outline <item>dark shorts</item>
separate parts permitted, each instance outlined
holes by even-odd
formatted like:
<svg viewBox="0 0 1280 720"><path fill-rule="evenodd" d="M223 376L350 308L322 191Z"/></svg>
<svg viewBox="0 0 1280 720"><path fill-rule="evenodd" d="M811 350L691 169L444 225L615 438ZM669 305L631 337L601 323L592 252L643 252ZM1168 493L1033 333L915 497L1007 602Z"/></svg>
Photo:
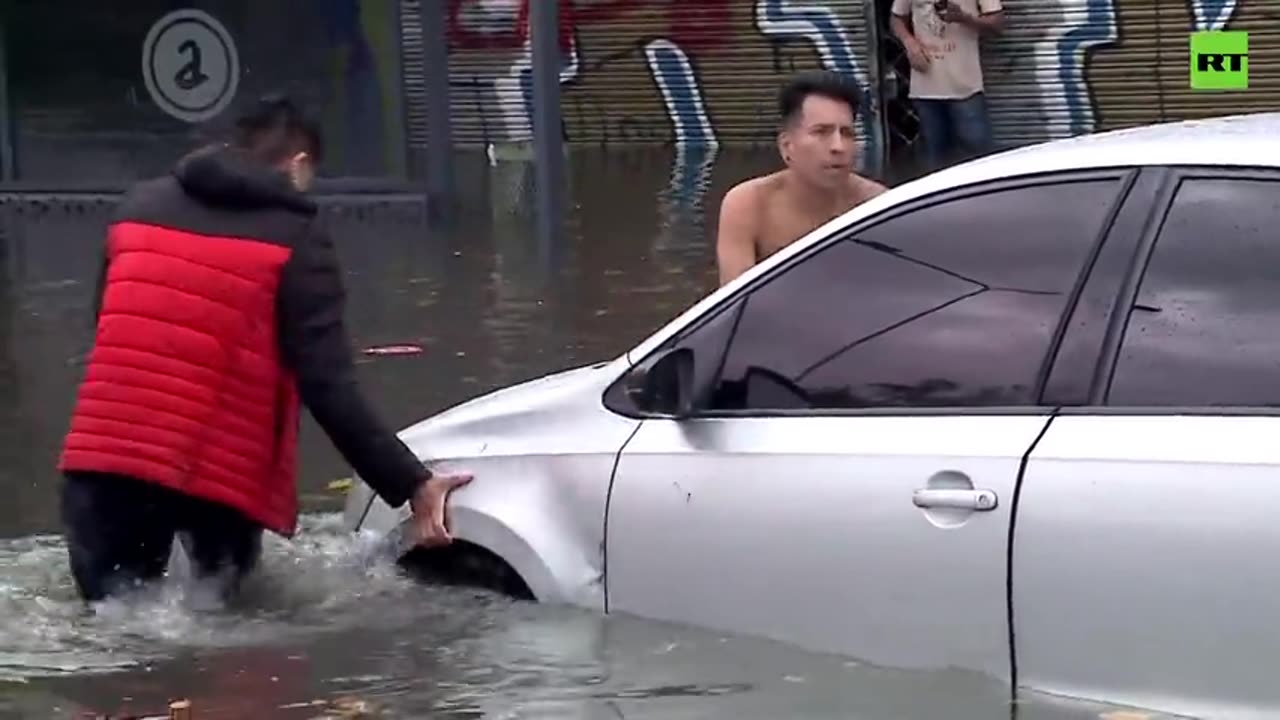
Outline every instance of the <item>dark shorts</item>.
<svg viewBox="0 0 1280 720"><path fill-rule="evenodd" d="M262 529L230 507L187 496L152 483L120 476L78 472L66 474L61 504L72 573L81 596L90 603L131 590L165 575L175 537L181 532L193 573L198 579L217 581L219 591L225 595L234 594L244 576L256 566L261 550Z"/></svg>

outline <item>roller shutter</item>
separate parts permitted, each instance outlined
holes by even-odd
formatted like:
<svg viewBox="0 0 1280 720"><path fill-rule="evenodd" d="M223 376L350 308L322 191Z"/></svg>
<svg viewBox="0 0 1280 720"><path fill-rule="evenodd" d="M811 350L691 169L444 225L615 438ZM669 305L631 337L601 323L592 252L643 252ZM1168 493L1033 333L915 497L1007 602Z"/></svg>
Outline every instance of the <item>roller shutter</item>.
<svg viewBox="0 0 1280 720"><path fill-rule="evenodd" d="M1231 2L1200 0L1176 3L1157 0L1125 0L1116 4L1117 42L1093 53L1088 73L1094 110L1101 130L1153 122L1197 118L1232 113L1280 109L1280 3L1275 0L1242 0ZM1248 31L1250 48L1250 86L1247 91L1226 93L1194 91L1189 88L1190 63L1189 35L1196 27Z"/></svg>
<svg viewBox="0 0 1280 720"><path fill-rule="evenodd" d="M636 0L579 0L561 3L562 33L569 50L562 75L562 100L566 135L571 143L584 145L715 141L721 144L772 143L776 130L776 88L794 71L825 66L857 73L866 86L875 75L867 54L871 47L862 0L840 0L801 4L779 0L702 0L698 2L644 2ZM464 145L529 138L529 112L520 69L528 64L524 43L527 4L494 2L463 2L454 17L451 62L454 137Z"/></svg>
<svg viewBox="0 0 1280 720"><path fill-rule="evenodd" d="M1005 35L984 45L984 65L995 136L1001 145L1018 145L1082 133L1230 113L1280 109L1280 1L1267 0L1024 0L1005 3L1009 24ZM1246 30L1250 33L1250 89L1244 92L1221 93L1192 91L1189 86L1189 34L1198 28Z"/></svg>
<svg viewBox="0 0 1280 720"><path fill-rule="evenodd" d="M651 2L640 0L561 0L564 41L570 49L561 79L566 138L573 144L600 145L715 140L721 144L765 144L773 142L776 88L791 72L820 65L857 70L868 87L877 86L876 37L862 0L837 0L799 5L778 0L734 0L690 2ZM984 66L996 141L1007 146L1144 123L1280 108L1280 27L1275 0L1023 0L1005 3L1010 26L1004 36L984 41ZM455 141L465 147L530 139L527 67L527 2L520 0L450 1L452 118ZM1188 34L1197 26L1249 31L1251 84L1247 93L1201 93L1190 91ZM410 143L423 147L428 103L424 92L418 0L402 0L405 88L408 101ZM881 146L881 131L875 125L859 129L873 154Z"/></svg>
<svg viewBox="0 0 1280 720"><path fill-rule="evenodd" d="M1001 146L1015 146L1078 133L1083 130L1082 113L1075 109L1075 98L1084 95L1084 79L1073 62L1084 55L1091 43L1102 38L1102 31L1092 25L1081 27L1090 21L1086 8L1091 0L1007 0L1003 3L1008 26L1002 35L982 40L984 80L995 142ZM1071 37L1070 44L1079 46L1080 50L1063 50L1068 44L1063 35Z"/></svg>
<svg viewBox="0 0 1280 720"><path fill-rule="evenodd" d="M406 134L411 148L425 149L427 142L427 118L428 106L425 89L423 44L420 0L400 0L401 66L406 115Z"/></svg>

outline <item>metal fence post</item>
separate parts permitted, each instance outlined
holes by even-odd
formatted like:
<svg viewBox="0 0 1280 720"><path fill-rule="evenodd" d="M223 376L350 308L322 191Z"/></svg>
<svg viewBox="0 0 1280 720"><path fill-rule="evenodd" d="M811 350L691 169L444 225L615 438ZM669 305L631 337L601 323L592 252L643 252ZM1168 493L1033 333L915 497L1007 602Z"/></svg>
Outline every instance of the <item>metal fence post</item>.
<svg viewBox="0 0 1280 720"><path fill-rule="evenodd" d="M532 121L536 178L536 217L540 247L553 252L561 241L565 158L563 145L560 82L562 51L560 44L560 15L559 0L529 0L532 55L533 116Z"/></svg>

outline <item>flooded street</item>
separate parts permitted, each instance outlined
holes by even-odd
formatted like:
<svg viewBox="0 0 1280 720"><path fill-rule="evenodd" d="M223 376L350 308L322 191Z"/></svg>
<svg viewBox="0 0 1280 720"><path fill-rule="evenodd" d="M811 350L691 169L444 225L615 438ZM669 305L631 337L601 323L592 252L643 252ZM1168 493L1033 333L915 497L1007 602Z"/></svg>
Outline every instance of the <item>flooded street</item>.
<svg viewBox="0 0 1280 720"><path fill-rule="evenodd" d="M459 166L463 207L457 225L448 231L428 229L420 199L343 197L325 201L329 223L347 272L348 318L357 352L374 345L421 345L423 353L406 356L359 355L362 383L388 421L397 428L491 389L556 370L619 355L716 285L711 230L720 195L736 180L771 167L771 157L751 154L721 159L711 171L708 157L692 157L674 166L670 155L661 151L634 155L579 152L569 173L571 211L562 244L542 249L533 237L533 165L507 162L490 168L480 155ZM0 536L57 530L54 465L92 334L91 302L103 231L112 207L110 198L30 198L0 203L0 266L7 281L0 296L0 414L6 431L0 443L0 483L16 500L0 508ZM339 457L309 418L304 426L301 479L304 507L323 511L341 506L323 491L329 481L347 473ZM708 217L701 205L712 201Z"/></svg>
<svg viewBox="0 0 1280 720"><path fill-rule="evenodd" d="M72 718L88 713L156 713L173 697L192 698L197 718L312 718L325 716L340 697L356 697L391 717L476 718L829 718L1062 719L1099 718L1103 708L1047 698L1010 707L1007 690L965 673L888 671L843 658L808 654L779 644L564 608L518 603L478 592L424 586L400 575L377 539L343 533L338 513L343 499L327 487L348 470L309 418L303 436L303 531L292 543L270 538L263 564L240 607L208 611L180 574L149 598L87 615L76 598L58 533L56 460L91 331L91 293L110 199L25 199L0 204L0 485L7 500L0 510L0 718ZM449 233L427 229L421 203L412 199L339 198L328 203L334 234L348 272L349 314L366 390L392 426L400 427L487 390L556 370L617 356L716 285L712 236L718 200L730 184L774 166L770 154L673 157L664 151L632 155L614 152L575 151L570 172L571 213L563 244L540 248L532 236L532 165L470 161L458 169L466 192L461 220ZM392 344L420 345L422 353L400 356L363 354L363 348Z"/></svg>
<svg viewBox="0 0 1280 720"><path fill-rule="evenodd" d="M513 718L941 718L967 720L1010 717L1006 691L979 677L959 672L913 673L872 668L847 658L807 654L776 643L570 609L522 603L461 589L427 588L399 575L375 543L342 534L337 515L311 515L295 543L270 542L264 571L253 581L242 608L220 612L198 611L180 578L139 603L104 608L98 616L83 615L65 570L61 544L51 536L10 540L0 554L7 570L0 592L0 718L81 717L84 712L152 713L177 696L191 698L199 718L318 718L344 698L358 698L387 717ZM1020 706L1019 719L1068 720L1098 717L1098 708L1047 700Z"/></svg>

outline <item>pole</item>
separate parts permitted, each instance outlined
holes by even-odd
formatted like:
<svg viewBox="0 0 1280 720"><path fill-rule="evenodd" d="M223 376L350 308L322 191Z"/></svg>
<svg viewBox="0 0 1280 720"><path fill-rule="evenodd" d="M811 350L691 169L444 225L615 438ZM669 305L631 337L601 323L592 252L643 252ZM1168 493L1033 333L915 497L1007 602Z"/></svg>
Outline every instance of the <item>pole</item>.
<svg viewBox="0 0 1280 720"><path fill-rule="evenodd" d="M875 142L878 151L868 158L864 153L865 171L885 184L893 184L897 179L888 175L896 169L890 166L889 120L887 111L888 99L897 92L897 78L892 68L885 64L883 54L878 51L867 52L867 67L868 87L864 89L863 107L858 109L859 117L875 118L867 127L866 142ZM888 27L889 3L872 0L863 0L863 16L874 20L867 24L868 48L884 48L884 29Z"/></svg>
<svg viewBox="0 0 1280 720"><path fill-rule="evenodd" d="M560 93L560 73L562 62L559 26L559 0L530 0L530 31L532 42L532 58L533 114L532 123L536 177L536 209L539 244L546 251L550 251L559 245L561 238L563 205L562 194L565 176Z"/></svg>
<svg viewBox="0 0 1280 720"><path fill-rule="evenodd" d="M8 80L9 73L8 50L4 29L0 27L0 180L7 181L16 180L13 130L14 126Z"/></svg>
<svg viewBox="0 0 1280 720"><path fill-rule="evenodd" d="M422 35L422 51L425 95L427 99L427 127L426 170L428 213L435 220L447 220L452 218L456 203L454 175L454 158L451 121L448 39L447 34L447 0L419 0Z"/></svg>

